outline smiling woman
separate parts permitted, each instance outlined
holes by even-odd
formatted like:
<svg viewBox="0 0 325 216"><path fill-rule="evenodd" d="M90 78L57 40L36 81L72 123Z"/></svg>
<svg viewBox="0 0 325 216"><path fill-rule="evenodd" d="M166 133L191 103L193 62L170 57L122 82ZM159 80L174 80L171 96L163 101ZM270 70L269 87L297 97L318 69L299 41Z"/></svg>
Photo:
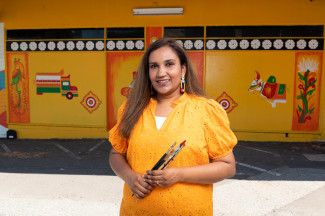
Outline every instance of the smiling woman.
<svg viewBox="0 0 325 216"><path fill-rule="evenodd" d="M232 151L238 141L229 126L229 122L225 111L216 101L205 98L185 51L174 39L162 38L151 44L145 53L140 64L134 87L126 101L119 110L117 123L109 132L109 139L113 147L109 157L110 164L115 173L125 181L124 191L120 214L125 215L212 215L212 184L225 178L235 175L235 161ZM150 170L166 151L173 142L179 143L186 139L186 145L176 158L164 170Z"/></svg>

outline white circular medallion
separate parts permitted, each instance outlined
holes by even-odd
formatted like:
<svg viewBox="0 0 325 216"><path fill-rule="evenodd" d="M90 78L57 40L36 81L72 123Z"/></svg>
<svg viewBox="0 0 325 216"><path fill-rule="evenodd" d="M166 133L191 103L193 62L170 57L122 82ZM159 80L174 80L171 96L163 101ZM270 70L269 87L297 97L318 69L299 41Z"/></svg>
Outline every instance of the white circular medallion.
<svg viewBox="0 0 325 216"><path fill-rule="evenodd" d="M54 50L56 45L53 41L49 41L51 42L48 42L47 47L49 50Z"/></svg>
<svg viewBox="0 0 325 216"><path fill-rule="evenodd" d="M197 50L201 50L203 47L203 41L201 40L197 40L194 42L194 46Z"/></svg>
<svg viewBox="0 0 325 216"><path fill-rule="evenodd" d="M26 42L21 42L20 44L20 48L22 51L26 51L28 48L28 46Z"/></svg>
<svg viewBox="0 0 325 216"><path fill-rule="evenodd" d="M240 41L240 45L241 49L247 49L249 46L249 41L245 39Z"/></svg>
<svg viewBox="0 0 325 216"><path fill-rule="evenodd" d="M261 44L260 40L256 39L255 39L251 41L251 47L254 49L258 49L261 45Z"/></svg>
<svg viewBox="0 0 325 216"><path fill-rule="evenodd" d="M85 45L83 41L78 41L76 44L76 48L79 50L83 50L85 46Z"/></svg>
<svg viewBox="0 0 325 216"><path fill-rule="evenodd" d="M103 41L97 41L95 47L96 45L96 49L99 50L103 50L104 49L104 45Z"/></svg>
<svg viewBox="0 0 325 216"><path fill-rule="evenodd" d="M140 40L138 40L137 42L136 40L135 46L138 50L142 50L144 47L144 42Z"/></svg>
<svg viewBox="0 0 325 216"><path fill-rule="evenodd" d="M65 43L63 41L59 41L57 44L58 51L59 50L64 50L65 48Z"/></svg>
<svg viewBox="0 0 325 216"><path fill-rule="evenodd" d="M231 49L236 49L238 47L238 43L237 40L233 39L228 42L228 47Z"/></svg>
<svg viewBox="0 0 325 216"><path fill-rule="evenodd" d="M86 49L89 50L93 50L95 46L94 42L92 41L87 41L86 44Z"/></svg>
<svg viewBox="0 0 325 216"><path fill-rule="evenodd" d="M184 48L188 50L192 49L193 47L193 42L190 40L186 40L184 43Z"/></svg>
<svg viewBox="0 0 325 216"><path fill-rule="evenodd" d="M115 48L115 42L113 41L108 41L107 44L107 49L110 50L116 49Z"/></svg>
<svg viewBox="0 0 325 216"><path fill-rule="evenodd" d="M308 47L311 49L316 49L318 46L318 41L315 39L311 39L308 43Z"/></svg>
<svg viewBox="0 0 325 216"><path fill-rule="evenodd" d="M126 47L129 51L130 50L134 49L134 45L135 46L133 41L130 40L126 42Z"/></svg>
<svg viewBox="0 0 325 216"><path fill-rule="evenodd" d="M46 48L46 43L44 42L39 42L38 45L38 49L42 51L44 51Z"/></svg>
<svg viewBox="0 0 325 216"><path fill-rule="evenodd" d="M10 45L11 50L15 50L14 51L18 50L19 46L20 45L16 42L12 42Z"/></svg>
<svg viewBox="0 0 325 216"><path fill-rule="evenodd" d="M298 48L299 49L305 49L305 48L307 45L306 41L303 39L299 39L301 40L298 40L296 45Z"/></svg>
<svg viewBox="0 0 325 216"><path fill-rule="evenodd" d="M69 41L68 43L67 41L66 48L71 51L72 50L75 48L75 45L73 41Z"/></svg>
<svg viewBox="0 0 325 216"><path fill-rule="evenodd" d="M262 47L265 49L270 49L272 46L272 42L269 40L264 40L262 43Z"/></svg>
<svg viewBox="0 0 325 216"><path fill-rule="evenodd" d="M280 39L278 39L274 41L273 44L274 48L277 49L281 49L283 46L283 41Z"/></svg>
<svg viewBox="0 0 325 216"><path fill-rule="evenodd" d="M217 43L217 45L218 49L222 49L222 50L226 48L227 46L227 42L224 40L219 40Z"/></svg>
<svg viewBox="0 0 325 216"><path fill-rule="evenodd" d="M290 39L288 39L285 43L285 47L288 49L293 49L295 45L295 44L294 40Z"/></svg>
<svg viewBox="0 0 325 216"><path fill-rule="evenodd" d="M33 51L37 49L37 43L35 42L30 42L29 45L29 49Z"/></svg>
<svg viewBox="0 0 325 216"><path fill-rule="evenodd" d="M206 43L207 48L210 50L214 49L216 46L216 42L213 40L208 40Z"/></svg>
<svg viewBox="0 0 325 216"><path fill-rule="evenodd" d="M176 40L177 45L178 43L182 48L183 46L183 42L180 40Z"/></svg>
<svg viewBox="0 0 325 216"><path fill-rule="evenodd" d="M116 42L116 47L119 51L120 50L124 49L125 45L125 43L121 40L120 40Z"/></svg>

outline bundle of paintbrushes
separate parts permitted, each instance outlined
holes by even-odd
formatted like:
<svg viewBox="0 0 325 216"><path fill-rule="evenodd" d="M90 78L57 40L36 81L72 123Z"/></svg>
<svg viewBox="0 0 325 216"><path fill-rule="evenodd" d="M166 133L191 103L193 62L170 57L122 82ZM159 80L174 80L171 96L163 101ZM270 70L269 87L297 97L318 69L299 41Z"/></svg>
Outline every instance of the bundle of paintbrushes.
<svg viewBox="0 0 325 216"><path fill-rule="evenodd" d="M179 144L177 148L174 148L176 144L176 142L173 143L167 151L159 160L152 169L153 170L161 170L165 168L175 157L185 145L186 140L183 141L183 142Z"/></svg>

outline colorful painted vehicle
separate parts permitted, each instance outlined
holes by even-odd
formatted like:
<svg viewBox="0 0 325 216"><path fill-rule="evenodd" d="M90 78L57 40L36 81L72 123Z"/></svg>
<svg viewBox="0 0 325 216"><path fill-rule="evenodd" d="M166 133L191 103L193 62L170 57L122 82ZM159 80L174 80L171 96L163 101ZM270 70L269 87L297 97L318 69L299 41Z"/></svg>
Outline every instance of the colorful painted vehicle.
<svg viewBox="0 0 325 216"><path fill-rule="evenodd" d="M64 73L62 69L60 72L56 73L37 73L36 76L36 90L38 95L42 95L44 93L61 93L62 96L66 96L66 98L70 100L74 97L78 96L78 88L75 86L71 86L70 81L70 75L64 76L63 75Z"/></svg>

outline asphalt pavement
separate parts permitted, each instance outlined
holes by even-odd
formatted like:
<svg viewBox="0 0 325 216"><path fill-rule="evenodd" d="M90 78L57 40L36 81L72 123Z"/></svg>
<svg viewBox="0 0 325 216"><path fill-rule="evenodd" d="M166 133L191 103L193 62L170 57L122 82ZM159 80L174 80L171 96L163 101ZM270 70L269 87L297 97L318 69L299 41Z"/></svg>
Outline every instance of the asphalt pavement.
<svg viewBox="0 0 325 216"><path fill-rule="evenodd" d="M45 140L12 140L0 139L0 191L0 215L117 215L122 192L123 183L112 171L108 164L108 153L111 147L105 139ZM324 143L290 143L268 142L244 142L240 141L234 151L237 162L237 174L232 178L214 184L214 209L215 215L325 215L325 162Z"/></svg>

